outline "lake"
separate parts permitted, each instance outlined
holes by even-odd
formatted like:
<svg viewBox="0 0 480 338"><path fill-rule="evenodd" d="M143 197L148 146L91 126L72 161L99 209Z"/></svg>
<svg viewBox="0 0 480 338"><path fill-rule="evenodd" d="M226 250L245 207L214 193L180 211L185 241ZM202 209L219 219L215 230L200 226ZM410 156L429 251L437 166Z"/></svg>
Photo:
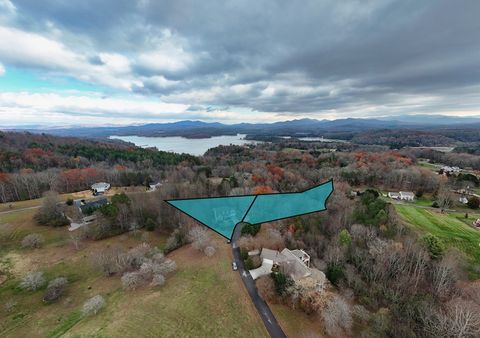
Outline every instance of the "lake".
<svg viewBox="0 0 480 338"><path fill-rule="evenodd" d="M222 145L241 145L254 143L258 143L258 141L244 140L245 134L238 134L234 136L219 136L202 139L189 139L182 137L155 137L133 136L117 136L113 135L108 138L113 139L117 139L132 143L143 148L150 147L155 147L159 150L180 153L186 153L197 156L203 155L208 149Z"/></svg>

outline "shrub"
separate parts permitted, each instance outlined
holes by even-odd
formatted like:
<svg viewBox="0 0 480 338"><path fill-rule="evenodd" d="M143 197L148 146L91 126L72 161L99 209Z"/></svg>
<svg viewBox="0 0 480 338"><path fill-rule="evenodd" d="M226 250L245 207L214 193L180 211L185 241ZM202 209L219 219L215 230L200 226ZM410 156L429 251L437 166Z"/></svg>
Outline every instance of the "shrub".
<svg viewBox="0 0 480 338"><path fill-rule="evenodd" d="M39 248L43 245L44 241L44 237L42 235L38 234L29 234L23 238L21 245L22 245L22 248Z"/></svg>
<svg viewBox="0 0 480 338"><path fill-rule="evenodd" d="M349 246L351 244L352 240L352 238L350 234L347 229L343 229L339 234L339 240L341 244L345 246Z"/></svg>
<svg viewBox="0 0 480 338"><path fill-rule="evenodd" d="M119 204L126 204L130 203L130 198L123 192L119 194L114 194L111 199L111 203L114 205Z"/></svg>
<svg viewBox="0 0 480 338"><path fill-rule="evenodd" d="M32 291L34 291L42 287L45 283L46 282L42 272L31 272L29 273L23 277L22 281L20 284L21 288Z"/></svg>
<svg viewBox="0 0 480 338"><path fill-rule="evenodd" d="M156 227L156 223L155 222L152 218L148 218L145 223L145 229L148 231L154 231Z"/></svg>
<svg viewBox="0 0 480 338"><path fill-rule="evenodd" d="M170 273L175 271L177 269L177 265L176 264L173 260L169 259L166 259L165 261L161 263L158 271L156 271L156 273L160 273L164 275L166 275Z"/></svg>
<svg viewBox="0 0 480 338"><path fill-rule="evenodd" d="M478 209L480 206L480 199L478 197L474 196L473 196L468 199L467 206L472 209Z"/></svg>
<svg viewBox="0 0 480 338"><path fill-rule="evenodd" d="M285 294L288 287L292 285L293 281L288 277L284 274L280 272L271 272L271 277L273 280L276 293L281 296Z"/></svg>
<svg viewBox="0 0 480 338"><path fill-rule="evenodd" d="M147 243L143 243L129 250L127 254L127 258L128 262L131 267L136 269L140 267L145 260L145 255L149 252L151 248L150 247Z"/></svg>
<svg viewBox="0 0 480 338"><path fill-rule="evenodd" d="M243 262L245 263L245 267L247 270L251 270L254 269L254 265L253 261L251 257L249 257Z"/></svg>
<svg viewBox="0 0 480 338"><path fill-rule="evenodd" d="M436 236L432 234L429 234L425 236L424 235L423 240L425 245L430 254L431 258L435 259L441 257L445 250L445 247L442 241Z"/></svg>
<svg viewBox="0 0 480 338"><path fill-rule="evenodd" d="M138 271L134 271L136 272L125 272L121 278L122 285L125 290L134 290L144 285L146 281L142 273Z"/></svg>
<svg viewBox="0 0 480 338"><path fill-rule="evenodd" d="M165 247L164 250L165 253L168 253L188 243L187 234L187 233L184 227L180 227L180 228L175 229L168 239Z"/></svg>
<svg viewBox="0 0 480 338"><path fill-rule="evenodd" d="M68 198L66 201L66 204L70 206L72 206L74 201L73 200L72 198Z"/></svg>
<svg viewBox="0 0 480 338"><path fill-rule="evenodd" d="M254 236L259 232L261 225L259 224L254 224L244 223L242 228L241 233L243 235L249 235Z"/></svg>
<svg viewBox="0 0 480 338"><path fill-rule="evenodd" d="M338 285L338 283L344 276L345 275L344 268L342 265L333 263L331 263L327 265L326 276L332 284L337 285Z"/></svg>
<svg viewBox="0 0 480 338"><path fill-rule="evenodd" d="M64 292L66 288L68 282L66 278L62 277L60 277L53 280L49 283L43 299L44 302L52 302L58 299Z"/></svg>
<svg viewBox="0 0 480 338"><path fill-rule="evenodd" d="M162 252L158 252L156 253L152 256L152 260L157 263L162 263L166 259L163 253Z"/></svg>
<svg viewBox="0 0 480 338"><path fill-rule="evenodd" d="M207 246L204 250L205 255L209 257L213 256L215 254L216 250L213 246Z"/></svg>
<svg viewBox="0 0 480 338"><path fill-rule="evenodd" d="M240 254L243 261L244 259L244 261L248 259L249 255L248 256L248 251L246 249L242 248L240 250Z"/></svg>
<svg viewBox="0 0 480 338"><path fill-rule="evenodd" d="M88 315L97 314L100 309L105 305L105 301L103 297L100 295L96 295L88 300L84 303L82 311L84 315Z"/></svg>
<svg viewBox="0 0 480 338"><path fill-rule="evenodd" d="M155 274L152 279L151 285L154 286L163 286L165 283L165 277L163 275L159 274Z"/></svg>

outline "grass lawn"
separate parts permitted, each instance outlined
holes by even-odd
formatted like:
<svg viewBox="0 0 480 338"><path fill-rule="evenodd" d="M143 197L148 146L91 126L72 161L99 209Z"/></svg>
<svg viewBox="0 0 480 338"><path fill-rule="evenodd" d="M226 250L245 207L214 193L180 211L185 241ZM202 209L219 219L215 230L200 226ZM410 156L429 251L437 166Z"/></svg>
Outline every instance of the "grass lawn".
<svg viewBox="0 0 480 338"><path fill-rule="evenodd" d="M455 247L464 252L472 264L476 265L480 265L480 231L470 226L474 220L480 217L478 214L469 214L469 218L465 220L464 213L459 213L443 214L430 210L423 209L405 205L395 205L397 210L404 220L411 224L415 228L421 231L430 233L435 235L444 241L447 245Z"/></svg>
<svg viewBox="0 0 480 338"><path fill-rule="evenodd" d="M7 277L6 281L0 283L0 337L195 337L268 337L267 333L245 289L238 273L231 270L231 250L224 240L212 234L217 244L218 251L211 259L199 253L189 246L174 251L169 256L176 261L178 269L161 288L146 287L136 291L124 292L121 287L120 276L105 277L93 267L91 261L92 255L108 246L119 246L128 249L141 243L141 235L126 234L100 241L85 241L77 252L69 241L67 229L38 226L31 220L36 210L29 210L0 216L0 273ZM65 275L69 281L66 294L57 302L47 305L42 302L44 289L35 292L25 291L18 286L22 276L31 271L43 271L48 280ZM84 301L97 294L104 296L107 305L96 316L83 317L81 310ZM20 249L20 242L25 235L33 232L41 233L47 240L41 249ZM148 242L161 247L165 244L165 235L149 233ZM6 303L16 304L9 310L5 307Z"/></svg>
<svg viewBox="0 0 480 338"><path fill-rule="evenodd" d="M423 160L419 160L417 163L418 166L429 169L433 171L437 172L441 166L437 164L433 164L428 162L428 161Z"/></svg>
<svg viewBox="0 0 480 338"><path fill-rule="evenodd" d="M425 195L423 195L423 196L419 198L415 198L415 199L413 203L417 205L423 206L427 206L430 207L434 201L431 196Z"/></svg>
<svg viewBox="0 0 480 338"><path fill-rule="evenodd" d="M299 311L295 311L286 305L278 304L269 304L269 305L275 317L288 338L296 338L313 337L327 337L322 334L324 330L320 317L311 316Z"/></svg>
<svg viewBox="0 0 480 338"><path fill-rule="evenodd" d="M159 289L146 288L142 290L127 292L122 291L109 303L107 308L95 317L77 324L65 337L87 336L118 337L122 336L151 337L264 337L268 336L258 315L246 292L238 275L231 270L229 254L224 250L230 248L226 247L211 258L201 257L192 247L183 247L170 255L179 265L179 271L167 280L166 285Z"/></svg>

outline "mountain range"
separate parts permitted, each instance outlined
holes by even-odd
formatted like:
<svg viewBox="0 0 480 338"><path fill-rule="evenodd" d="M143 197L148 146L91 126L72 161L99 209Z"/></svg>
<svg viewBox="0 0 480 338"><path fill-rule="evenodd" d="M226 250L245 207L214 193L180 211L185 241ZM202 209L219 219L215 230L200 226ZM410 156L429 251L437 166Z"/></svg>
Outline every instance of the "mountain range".
<svg viewBox="0 0 480 338"><path fill-rule="evenodd" d="M141 125L85 127L85 126L41 128L31 127L14 129L37 133L46 133L61 136L70 136L96 138L104 138L112 135L123 136L128 136L132 135L158 137L175 136L181 136L189 138L206 138L214 136L244 134L251 136L317 136L334 137L348 139L349 135L370 130L406 130L425 131L443 129L470 129L480 128L480 117L461 117L434 115L411 115L409 116L398 116L378 118L351 118L332 120L300 119L270 123L243 123L230 125L217 122L192 121L188 120L169 123L153 123Z"/></svg>

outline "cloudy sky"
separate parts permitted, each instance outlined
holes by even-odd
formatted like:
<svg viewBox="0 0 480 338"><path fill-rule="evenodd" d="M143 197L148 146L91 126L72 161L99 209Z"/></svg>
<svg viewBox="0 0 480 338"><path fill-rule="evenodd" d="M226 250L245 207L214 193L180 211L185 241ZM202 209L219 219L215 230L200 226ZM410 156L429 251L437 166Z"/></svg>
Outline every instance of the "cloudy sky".
<svg viewBox="0 0 480 338"><path fill-rule="evenodd" d="M415 114L480 115L480 0L375 1L301 0L173 0L169 1L147 0L0 0L0 125L81 125L147 123L195 119L230 123L274 121L306 117L324 119Z"/></svg>

